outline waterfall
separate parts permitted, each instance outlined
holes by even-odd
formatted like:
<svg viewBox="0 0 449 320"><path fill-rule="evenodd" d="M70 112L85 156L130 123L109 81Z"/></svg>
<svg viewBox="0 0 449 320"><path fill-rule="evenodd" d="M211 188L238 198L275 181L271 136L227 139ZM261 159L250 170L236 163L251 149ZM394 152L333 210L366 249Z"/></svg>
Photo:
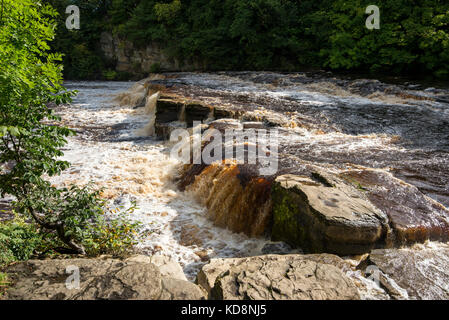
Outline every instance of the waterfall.
<svg viewBox="0 0 449 320"><path fill-rule="evenodd" d="M208 208L207 214L209 219L213 221L215 225L227 228L238 233L242 232L250 236L262 236L267 230L271 216L271 202L270 193L272 183L263 178L253 178L248 183L243 183L240 178L241 173L236 161L226 160L221 163L215 163L206 167L198 174L195 165L189 165L183 173L186 177L190 174L196 175L192 184L186 187L186 191L194 196L196 200Z"/></svg>
<svg viewBox="0 0 449 320"><path fill-rule="evenodd" d="M160 93L161 92L157 92L149 96L148 95L144 109L145 115L148 115L148 121L146 125L142 128L138 130L137 134L143 136L150 136L154 135L155 131L155 127L154 126L156 118L157 104L157 100L159 99Z"/></svg>
<svg viewBox="0 0 449 320"><path fill-rule="evenodd" d="M178 121L183 122L187 121L186 120L185 113L185 104L183 104L179 115L178 117Z"/></svg>
<svg viewBox="0 0 449 320"><path fill-rule="evenodd" d="M148 95L149 87L143 83L139 82L134 85L127 91L119 94L114 98L114 102L117 102L121 106L126 106L137 107L141 106L144 102L147 95Z"/></svg>

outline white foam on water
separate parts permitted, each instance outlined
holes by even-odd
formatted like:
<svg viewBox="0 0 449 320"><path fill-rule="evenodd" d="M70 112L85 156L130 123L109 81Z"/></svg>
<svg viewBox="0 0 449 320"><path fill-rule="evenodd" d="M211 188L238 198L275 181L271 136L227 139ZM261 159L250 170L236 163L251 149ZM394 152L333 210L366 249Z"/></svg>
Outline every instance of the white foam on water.
<svg viewBox="0 0 449 320"><path fill-rule="evenodd" d="M189 279L193 280L200 267L205 263L202 258L242 257L262 254L262 247L270 241L263 239L253 239L214 226L205 216L205 208L197 203L191 196L178 190L172 179L177 175L180 163L169 157L169 145L148 136L149 131L141 129L151 127L154 101L148 98L148 108L133 109L130 104L138 99L124 103L121 99L125 95L117 95L133 86L132 91L138 95L143 89L134 83L120 82L68 82L69 89L78 89L79 93L72 105L59 108L58 112L62 117L64 124L78 131L80 135L69 138L65 151L64 159L72 163L72 167L60 176L52 179L54 183L60 185L75 183L82 185L93 180L97 186L106 188L103 195L117 205L130 205L131 201L136 201L138 208L129 218L140 222L152 233L137 246L148 254L166 254L180 262ZM304 103L325 108L337 108L339 103L366 104L368 100L376 104L372 99L324 94L304 85L267 89L267 85L255 83L224 75L185 74L179 81L238 93L268 95L274 99L287 96L300 100ZM395 136L384 134L375 134L354 136L338 132L320 133L304 128L291 128L282 138L285 144L303 144L304 152L314 154L337 152L367 152L379 150L402 151L394 142ZM351 270L348 275L357 281L363 299L386 299L386 293L357 271ZM425 272L433 261L424 261L419 268ZM439 246L428 242L425 246ZM414 247L409 250L419 250Z"/></svg>
<svg viewBox="0 0 449 320"><path fill-rule="evenodd" d="M151 136L155 134L156 109L157 101L159 99L160 93L158 92L148 97L147 96L144 110L145 113L148 117L148 121L146 125L142 128L138 129L136 132L137 135L142 136Z"/></svg>
<svg viewBox="0 0 449 320"><path fill-rule="evenodd" d="M318 81L304 84L292 82L288 76L280 78L280 74L265 72L266 76L275 75L280 86L274 85L268 81L268 83L259 83L252 80L262 73L253 72L247 79L242 79L237 72L236 76L220 73L181 73L171 82L201 87L216 91L232 92L244 95L249 95L264 96L274 98L288 98L299 102L306 105L329 107L345 104L353 106L362 105L385 105L385 103L392 105L415 105L416 103L436 106L440 103L429 101L417 101L413 99L409 99L383 93L373 94L365 97L352 93L345 89L333 83L324 81ZM422 92L413 92L414 95L427 96Z"/></svg>
<svg viewBox="0 0 449 320"><path fill-rule="evenodd" d="M69 89L78 89L79 93L72 105L63 107L58 110L64 124L78 131L78 136L70 137L62 158L73 165L60 176L52 178L53 183L59 185L68 185L72 182L82 186L92 180L97 187L104 187L103 196L111 200L114 204L128 206L135 200L138 208L129 218L142 222L146 229L152 233L137 246L144 252L151 254L165 254L180 262L189 279L193 280L200 267L205 263L201 258L228 257L241 257L261 254L261 249L268 241L264 239L255 239L214 226L205 216L205 208L200 205L187 195L179 191L172 181L180 164L169 156L168 146L154 139L145 137L148 132L138 131L148 125L148 114L154 114L154 107L134 109L129 106L121 106L114 98L118 92L131 88L132 83L94 82L67 82ZM147 103L154 105L155 100L151 96Z"/></svg>

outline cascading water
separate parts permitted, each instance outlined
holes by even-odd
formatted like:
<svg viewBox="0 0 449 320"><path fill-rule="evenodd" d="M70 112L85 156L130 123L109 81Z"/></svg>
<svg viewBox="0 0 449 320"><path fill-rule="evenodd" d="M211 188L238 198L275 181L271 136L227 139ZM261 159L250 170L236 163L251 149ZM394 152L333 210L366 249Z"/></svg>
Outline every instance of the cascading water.
<svg viewBox="0 0 449 320"><path fill-rule="evenodd" d="M131 87L131 83L111 82L69 82L65 85L70 89L78 89L79 93L72 105L58 107L57 111L62 117L65 125L74 129L78 132L77 136L70 138L64 153L64 158L72 163L72 167L60 176L53 179L53 183L63 185L74 183L81 185L94 181L96 186L105 188L103 196L109 199L116 205L130 205L132 201L136 201L138 208L133 214L131 218L142 223L150 233L149 237L138 245L141 250L149 254L164 254L172 257L181 263L188 278L193 280L200 266L205 263L205 259L217 257L241 257L261 254L263 246L270 241L260 238L252 238L217 227L206 217L205 207L197 202L188 194L180 191L172 181L178 173L181 164L170 158L167 145L149 136L148 128L155 123L152 119L157 93L153 94L147 99L146 108L135 109L131 106L123 106L112 98L119 93L118 100L140 102L135 96L140 96L143 86L138 91L134 85L131 89L133 97L129 97L129 91L125 94L120 94Z"/></svg>
<svg viewBox="0 0 449 320"><path fill-rule="evenodd" d="M448 177L444 173L448 163L447 144L442 137L448 132L443 123L449 114L447 104L439 102L427 91L416 91L404 96L377 91L361 92L367 89L361 84L349 82L344 88L337 82L315 82L300 74L286 76L272 73L185 74L170 77L154 76L151 88L147 83L103 82L68 82L67 88L80 90L72 105L57 107L63 123L77 131L78 135L69 139L64 158L72 163L72 167L52 182L61 185L71 183L84 184L91 181L106 189L103 195L117 205L126 205L136 200L138 208L131 218L142 222L151 233L138 247L148 254L167 254L181 263L188 277L193 280L199 268L208 258L252 256L264 253L263 248L269 241L263 238L264 222L253 219L250 213L245 221L240 218L253 209L244 205L255 202L244 197L263 193L263 181L256 181L245 185L245 190L239 190L234 166L213 166L196 177L184 192L174 182L183 168L178 161L169 157L170 144L161 142L153 136L155 129L156 101L160 97L156 85L167 86L172 93L247 112L261 118L275 116L285 124L280 132L283 143L280 151L301 159L305 162L341 170L350 167L368 166L386 170L416 186L443 204L449 204ZM359 271L352 270L347 274L359 284L363 298L385 298L384 291L364 278ZM421 116L423 123L436 125L440 129L430 128L426 134L419 134L420 122L412 123ZM213 221L222 226L235 225L233 229L243 233L235 233L215 225ZM263 217L267 208L261 207L255 216ZM432 248L437 251L441 244L431 243ZM284 158L283 166L289 167L289 158ZM185 120L185 115L181 112L177 120ZM245 230L244 226L251 223L253 228ZM243 232L257 237L249 238ZM406 119L397 118L401 113Z"/></svg>
<svg viewBox="0 0 449 320"><path fill-rule="evenodd" d="M159 99L160 94L161 93L157 92L147 97L144 109L144 113L148 116L148 122L143 128L139 129L136 133L138 135L145 136L150 136L154 135L155 131L156 109L157 100Z"/></svg>

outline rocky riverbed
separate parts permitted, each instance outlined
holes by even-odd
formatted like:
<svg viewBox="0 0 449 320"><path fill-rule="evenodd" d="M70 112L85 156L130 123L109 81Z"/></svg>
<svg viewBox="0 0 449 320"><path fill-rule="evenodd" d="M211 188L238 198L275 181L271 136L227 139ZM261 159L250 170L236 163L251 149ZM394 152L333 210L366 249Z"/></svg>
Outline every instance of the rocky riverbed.
<svg viewBox="0 0 449 320"><path fill-rule="evenodd" d="M80 90L73 104L57 108L65 124L79 133L70 139L63 157L72 163L72 168L52 182L60 185L93 181L105 189L104 196L117 206L137 202L138 208L131 217L142 222L150 233L137 247L146 256L165 256L179 263L188 280L196 281L208 298L258 299L447 299L449 274L447 241L449 236L449 90L423 87L413 84L391 85L376 80L342 79L326 74L246 72L228 73L187 73L154 75L137 83L103 82L68 82L67 88ZM214 164L201 163L184 165L169 155L173 144L166 141L176 128L191 128L195 120L204 122L198 130L237 128L277 129L279 135L277 172L267 175L260 175L261 164L239 164L229 158Z"/></svg>

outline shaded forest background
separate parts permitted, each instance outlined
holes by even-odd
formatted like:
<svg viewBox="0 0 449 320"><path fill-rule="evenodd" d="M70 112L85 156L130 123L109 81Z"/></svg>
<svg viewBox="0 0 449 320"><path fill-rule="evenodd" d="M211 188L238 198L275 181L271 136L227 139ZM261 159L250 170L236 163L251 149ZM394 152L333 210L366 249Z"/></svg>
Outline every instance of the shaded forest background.
<svg viewBox="0 0 449 320"><path fill-rule="evenodd" d="M418 75L429 78L449 79L449 1L443 0L242 0L48 0L60 13L57 40L52 44L55 51L64 53L65 78L74 79L103 79L106 70L114 69L115 63L104 58L99 47L101 32L107 31L131 41L138 47L143 47L152 42L159 43L167 55L180 61L185 61L193 58L202 63L207 71L226 70L268 70L289 71L313 68L361 73L399 75ZM65 8L71 4L79 5L81 13L81 29L68 31L64 26L66 17ZM380 9L380 30L368 30L365 26L366 6L376 4ZM120 75L124 78L132 75Z"/></svg>

